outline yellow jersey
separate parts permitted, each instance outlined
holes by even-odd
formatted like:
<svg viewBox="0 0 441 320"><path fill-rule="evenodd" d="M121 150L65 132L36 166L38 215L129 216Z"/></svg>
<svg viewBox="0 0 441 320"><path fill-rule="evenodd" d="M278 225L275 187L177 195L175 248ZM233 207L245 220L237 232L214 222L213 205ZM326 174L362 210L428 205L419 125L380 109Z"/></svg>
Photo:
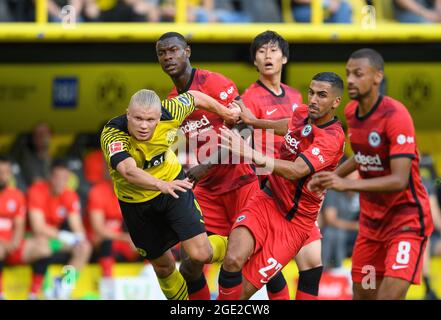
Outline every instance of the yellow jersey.
<svg viewBox="0 0 441 320"><path fill-rule="evenodd" d="M162 192L155 190L147 190L130 183L116 170L116 165L130 156L136 161L137 167L142 169L156 178L166 181L173 181L183 169L175 154L170 148L177 138L177 132L179 127L188 115L194 111L194 97L188 93L184 93L172 99L162 101L162 111L161 118L151 138L147 141L139 141L130 135L128 128L128 121L126 115L121 115L110 120L105 126L101 134L101 147L105 157L114 186L115 192L119 200L130 203L140 203L153 199Z"/></svg>

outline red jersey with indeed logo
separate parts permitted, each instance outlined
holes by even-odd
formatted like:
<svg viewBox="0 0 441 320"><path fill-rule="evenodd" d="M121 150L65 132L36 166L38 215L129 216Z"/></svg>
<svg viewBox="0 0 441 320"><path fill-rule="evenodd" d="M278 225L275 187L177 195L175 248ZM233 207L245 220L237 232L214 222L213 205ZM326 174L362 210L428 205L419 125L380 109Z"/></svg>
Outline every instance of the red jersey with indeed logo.
<svg viewBox="0 0 441 320"><path fill-rule="evenodd" d="M302 96L298 91L284 84L281 84L281 94L277 95L265 86L262 82L258 80L246 89L241 97L246 106L250 109L258 119L277 120L291 118L293 111L302 104ZM254 146L257 151L260 151L267 155L279 158L279 151L281 146L284 141L283 137L275 135L267 130L262 131L256 130L254 132Z"/></svg>
<svg viewBox="0 0 441 320"><path fill-rule="evenodd" d="M412 119L406 107L398 101L386 96L380 96L375 105L369 113L360 118L358 108L358 101L350 101L345 109L345 116L347 120L349 131L349 136L359 174L364 179L381 177L391 174L390 159L404 157L412 159L411 173L408 186L404 191L387 193L369 192L360 192L360 234L373 239L379 240L400 232L415 231L423 235L429 235L433 228L430 210L429 198L419 176L419 155L416 144L414 127ZM418 210L407 210L411 207L418 208Z"/></svg>
<svg viewBox="0 0 441 320"><path fill-rule="evenodd" d="M103 181L98 183L92 187L89 193L88 202L88 214L91 215L93 211L98 211L103 213L105 221L107 227L114 231L122 231L122 224L123 220L121 210L119 204L118 199L114 192L113 185L111 181Z"/></svg>
<svg viewBox="0 0 441 320"><path fill-rule="evenodd" d="M58 228L62 225L67 218L69 214L80 214L80 202L77 193L71 190L66 190L59 195L52 195L49 184L45 182L35 182L30 188L28 192L28 202L29 210L37 209L42 211L45 217L46 223L53 227Z"/></svg>
<svg viewBox="0 0 441 320"><path fill-rule="evenodd" d="M291 220L297 218L312 226L315 222L324 197L308 190L307 185L313 174L322 170L331 171L335 169L343 155L345 136L341 123L335 118L326 124L318 126L313 124L309 124L308 109L307 105L300 105L293 113L290 121L288 125L288 131L284 138L284 142L281 147L280 152L280 159L294 162L300 156L307 164L311 171L310 175L304 177L298 180L289 180L273 173L269 177L270 186L274 197L280 209L284 213L286 220Z"/></svg>
<svg viewBox="0 0 441 320"><path fill-rule="evenodd" d="M198 156L198 161L201 162L200 157L204 157L210 154L210 150L204 145L209 143L216 139L224 122L222 118L213 113L202 110L194 110L186 119L182 124L181 131L185 134L190 147L195 146L196 150L189 150ZM198 186L205 188L214 194L220 194L231 191L256 180L257 178L249 164L224 164L213 167L208 176L198 182ZM236 86L234 82L220 74L200 69L193 69L191 78L185 91L192 90L200 91L210 96L215 99L220 103L226 106L234 100L239 94ZM167 98L172 98L179 95L175 86Z"/></svg>
<svg viewBox="0 0 441 320"><path fill-rule="evenodd" d="M19 190L15 188L11 187L7 187L0 191L0 240L10 241L13 235L14 221L15 217L25 217L26 212L26 208L25 199L23 193Z"/></svg>

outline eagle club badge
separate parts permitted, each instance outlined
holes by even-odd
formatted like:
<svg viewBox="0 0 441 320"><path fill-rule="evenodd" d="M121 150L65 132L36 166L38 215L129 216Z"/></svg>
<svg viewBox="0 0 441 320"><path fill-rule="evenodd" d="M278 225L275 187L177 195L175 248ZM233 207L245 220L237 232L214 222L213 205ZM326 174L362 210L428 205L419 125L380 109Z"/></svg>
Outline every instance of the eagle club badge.
<svg viewBox="0 0 441 320"><path fill-rule="evenodd" d="M381 138L378 132L374 131L373 131L369 133L368 140L369 144L373 147L377 147L379 146L381 142Z"/></svg>
<svg viewBox="0 0 441 320"><path fill-rule="evenodd" d="M308 124L309 125L307 125L303 128L301 133L303 137L305 137L309 135L312 131L312 126Z"/></svg>

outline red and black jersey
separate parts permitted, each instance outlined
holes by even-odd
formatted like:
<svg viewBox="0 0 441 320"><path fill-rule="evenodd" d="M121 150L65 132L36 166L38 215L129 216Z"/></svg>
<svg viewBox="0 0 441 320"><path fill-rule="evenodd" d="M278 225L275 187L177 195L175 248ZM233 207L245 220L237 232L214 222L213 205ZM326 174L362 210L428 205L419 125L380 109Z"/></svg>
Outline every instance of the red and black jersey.
<svg viewBox="0 0 441 320"><path fill-rule="evenodd" d="M68 189L64 190L61 194L57 195L52 194L49 184L47 182L39 181L31 185L28 191L28 205L30 211L36 209L41 210L44 215L46 223L56 228L60 228L69 215L74 214L81 215L81 210L79 197L76 192Z"/></svg>
<svg viewBox="0 0 441 320"><path fill-rule="evenodd" d="M289 180L273 173L269 177L270 186L274 197L284 215L287 220L291 220L295 217L312 226L315 222L324 197L308 190L307 185L312 175L317 172L325 170L330 171L335 169L343 155L345 136L340 121L336 118L325 124L319 126L309 123L308 108L306 105L300 105L293 113L288 126L288 131L285 136L280 151L280 159L294 162L299 156L305 161L311 170L310 174L298 180Z"/></svg>
<svg viewBox="0 0 441 320"><path fill-rule="evenodd" d="M190 147L196 144L196 150L188 150L198 156L198 161L201 162L200 157L208 156L210 153L210 148L200 149L206 144L212 142L213 138L218 139L217 135L220 134L220 129L224 124L223 119L213 113L202 110L195 110L185 120L180 128L182 132L186 135L187 141L197 139L197 143L189 142ZM211 169L208 176L207 176L197 183L199 187L207 188L212 194L221 194L236 189L257 179L257 178L249 164L220 164ZM193 69L190 81L187 86L183 91L194 90L200 91L210 96L225 106L232 102L239 94L235 83L221 74L199 69ZM173 98L179 94L176 87L174 87L167 98Z"/></svg>
<svg viewBox="0 0 441 320"><path fill-rule="evenodd" d="M419 154L417 149L414 125L411 117L407 109L402 103L387 96L381 96L369 113L363 116L359 116L358 101L351 101L345 108L345 115L348 125L348 133L360 177L366 179L391 175L391 160L395 158L404 157L412 159L411 173L408 186L404 191L388 193L360 192L360 234L370 238L378 240L398 232L416 231L423 235L429 235L433 228L430 210L429 197L421 181L419 173ZM406 206L417 206L419 210L406 210ZM407 212L414 212L412 215Z"/></svg>
<svg viewBox="0 0 441 320"><path fill-rule="evenodd" d="M15 188L11 187L7 187L0 191L0 239L3 240L9 241L12 239L14 230L14 219L17 217L21 217L25 218L26 214L26 202L23 193L19 190Z"/></svg>
<svg viewBox="0 0 441 320"><path fill-rule="evenodd" d="M281 86L282 94L277 95L268 88L260 81L258 80L247 88L241 97L246 106L251 110L256 117L260 119L277 120L291 118L293 111L302 104L302 97L300 92L282 83ZM262 132L256 130L254 136L254 145L255 149L267 155L279 158L279 151L284 139L283 137L275 135L271 132L264 131ZM271 141L273 144L273 148L271 145L267 145L266 141Z"/></svg>

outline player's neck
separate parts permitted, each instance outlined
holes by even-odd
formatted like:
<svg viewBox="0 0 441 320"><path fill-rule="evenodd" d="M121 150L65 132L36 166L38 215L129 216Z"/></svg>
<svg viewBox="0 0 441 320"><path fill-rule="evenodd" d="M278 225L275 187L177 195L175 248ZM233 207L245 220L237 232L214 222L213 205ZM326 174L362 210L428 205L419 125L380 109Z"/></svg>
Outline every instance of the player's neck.
<svg viewBox="0 0 441 320"><path fill-rule="evenodd" d="M280 95L282 93L281 82L281 74L276 74L269 77L265 77L264 75L260 75L259 77L259 81L261 82L270 90L276 95Z"/></svg>
<svg viewBox="0 0 441 320"><path fill-rule="evenodd" d="M312 121L312 123L316 125L317 126L321 126L326 124L334 119L334 115L333 113L329 113L320 118Z"/></svg>
<svg viewBox="0 0 441 320"><path fill-rule="evenodd" d="M364 97L360 99L359 104L359 116L361 117L365 115L370 112L370 111L375 105L378 100L380 94L377 90L377 92L374 92L370 95Z"/></svg>
<svg viewBox="0 0 441 320"><path fill-rule="evenodd" d="M184 72L180 75L174 78L172 78L173 82L175 85L178 91L179 92L181 92L188 88L187 87L191 79L192 75L192 71L193 69L191 65L189 64L188 64Z"/></svg>

